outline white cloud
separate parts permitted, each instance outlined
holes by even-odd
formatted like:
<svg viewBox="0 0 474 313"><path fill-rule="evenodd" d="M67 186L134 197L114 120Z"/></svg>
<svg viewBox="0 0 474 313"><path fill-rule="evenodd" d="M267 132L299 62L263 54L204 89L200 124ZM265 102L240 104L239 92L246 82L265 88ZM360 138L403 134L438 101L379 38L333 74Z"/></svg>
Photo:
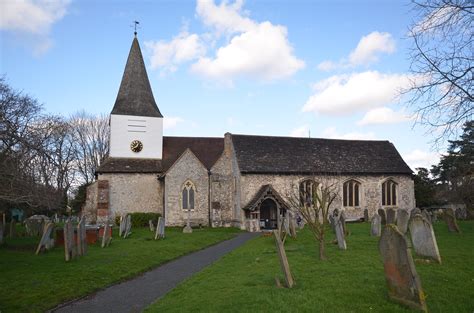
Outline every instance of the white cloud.
<svg viewBox="0 0 474 313"><path fill-rule="evenodd" d="M256 23L247 17L242 16L241 10L244 0L238 0L231 4L224 0L220 5L215 5L214 1L206 0L197 0L196 12L205 25L212 27L216 30L218 34L223 33L231 34L237 32L244 32L256 27Z"/></svg>
<svg viewBox="0 0 474 313"><path fill-rule="evenodd" d="M182 118L178 117L164 117L163 125L164 129L171 129L176 127L177 125L178 124L184 121Z"/></svg>
<svg viewBox="0 0 474 313"><path fill-rule="evenodd" d="M335 127L330 127L325 129L324 129L321 134L322 138L339 139L364 140L377 140L376 135L372 132L363 133L361 132L352 132L344 133L342 134L337 131Z"/></svg>
<svg viewBox="0 0 474 313"><path fill-rule="evenodd" d="M348 58L343 58L337 63L328 60L324 61L318 65L318 69L324 71L330 71L339 68L350 68L363 65L368 65L377 62L379 59L379 55L383 53L390 54L395 51L395 42L390 33L375 31L361 38L356 48L349 54Z"/></svg>
<svg viewBox="0 0 474 313"><path fill-rule="evenodd" d="M421 167L425 168L430 169L432 165L438 164L440 159L440 154L435 152L428 152L416 149L403 155L403 159L407 162L411 169L415 171L416 168Z"/></svg>
<svg viewBox="0 0 474 313"><path fill-rule="evenodd" d="M51 28L53 24L61 19L66 15L68 6L70 4L70 0L9 0L0 2L0 29L13 32L24 35L27 39L32 40L35 44L35 52L40 53L45 52L52 44L52 40L48 37Z"/></svg>
<svg viewBox="0 0 474 313"><path fill-rule="evenodd" d="M303 108L304 113L312 111L330 115L344 115L386 105L395 101L399 93L400 89L407 87L410 82L410 76L403 74L383 74L376 71L366 71L368 72L356 73L349 75L336 75L321 81L314 84L315 93L308 99Z"/></svg>
<svg viewBox="0 0 474 313"><path fill-rule="evenodd" d="M308 137L309 135L310 128L309 125L305 124L307 125L303 125L294 129L290 132L290 136L293 137Z"/></svg>
<svg viewBox="0 0 474 313"><path fill-rule="evenodd" d="M386 107L376 108L371 110L366 113L362 119L357 122L357 125L363 126L366 125L389 124L393 124L400 123L412 120L412 118L403 111L398 111L398 112Z"/></svg>
<svg viewBox="0 0 474 313"><path fill-rule="evenodd" d="M169 42L163 41L149 41L144 43L146 47L151 50L151 69L157 69L161 68L166 72L172 72L176 71L178 65L182 63L196 59L205 54L206 49L198 34L190 34L186 31L183 31Z"/></svg>

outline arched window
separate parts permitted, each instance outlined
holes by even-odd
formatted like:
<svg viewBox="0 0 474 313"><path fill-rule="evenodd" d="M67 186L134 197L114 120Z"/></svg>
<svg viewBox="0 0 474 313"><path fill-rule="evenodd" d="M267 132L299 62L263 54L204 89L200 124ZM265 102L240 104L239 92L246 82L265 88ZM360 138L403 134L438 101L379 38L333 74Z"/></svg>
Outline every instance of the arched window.
<svg viewBox="0 0 474 313"><path fill-rule="evenodd" d="M185 210L194 210L195 189L194 185L192 182L188 181L184 184L182 191L182 209Z"/></svg>
<svg viewBox="0 0 474 313"><path fill-rule="evenodd" d="M385 206L396 206L397 204L397 188L398 190L397 184L392 180L386 180L382 185L382 205Z"/></svg>
<svg viewBox="0 0 474 313"><path fill-rule="evenodd" d="M311 206L315 204L313 200L315 200L313 198L315 195L317 191L318 183L312 180L305 180L300 183L299 188L300 200L300 204L303 206Z"/></svg>
<svg viewBox="0 0 474 313"><path fill-rule="evenodd" d="M346 207L356 207L360 206L360 183L354 180L349 180L343 184L343 206Z"/></svg>

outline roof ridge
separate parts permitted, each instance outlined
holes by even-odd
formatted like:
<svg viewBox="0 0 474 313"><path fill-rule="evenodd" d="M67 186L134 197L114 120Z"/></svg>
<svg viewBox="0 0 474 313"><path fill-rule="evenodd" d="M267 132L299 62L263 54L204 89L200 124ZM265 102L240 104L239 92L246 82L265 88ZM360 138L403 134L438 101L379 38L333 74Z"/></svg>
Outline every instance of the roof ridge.
<svg viewBox="0 0 474 313"><path fill-rule="evenodd" d="M392 143L388 140L367 139L349 139L331 138L311 137L302 137L284 136L264 135L239 134L235 134L231 133L230 132L231 136L252 137L257 137L278 138L299 139L308 139L312 140L317 139L317 140L338 141L349 141L368 142L387 142Z"/></svg>

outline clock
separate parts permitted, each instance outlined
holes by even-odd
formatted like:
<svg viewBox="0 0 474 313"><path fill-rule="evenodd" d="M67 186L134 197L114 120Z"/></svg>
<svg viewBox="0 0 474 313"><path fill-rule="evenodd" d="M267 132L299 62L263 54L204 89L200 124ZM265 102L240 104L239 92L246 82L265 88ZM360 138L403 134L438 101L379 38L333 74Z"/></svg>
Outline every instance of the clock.
<svg viewBox="0 0 474 313"><path fill-rule="evenodd" d="M143 149L143 145L141 141L137 140L133 140L130 145L130 149L134 152L138 153L139 152Z"/></svg>

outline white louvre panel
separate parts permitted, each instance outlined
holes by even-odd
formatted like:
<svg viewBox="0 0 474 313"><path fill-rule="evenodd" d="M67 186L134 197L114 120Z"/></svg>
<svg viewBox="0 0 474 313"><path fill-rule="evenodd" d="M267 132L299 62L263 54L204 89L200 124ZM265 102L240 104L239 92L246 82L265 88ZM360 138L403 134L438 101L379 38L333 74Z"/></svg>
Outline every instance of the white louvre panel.
<svg viewBox="0 0 474 313"><path fill-rule="evenodd" d="M118 115L112 114L110 122L110 157L133 158L146 158L161 159L162 157L163 131L163 119L158 117L133 116L127 115ZM143 145L143 150L137 153L130 150L130 143L134 140L140 140Z"/></svg>

